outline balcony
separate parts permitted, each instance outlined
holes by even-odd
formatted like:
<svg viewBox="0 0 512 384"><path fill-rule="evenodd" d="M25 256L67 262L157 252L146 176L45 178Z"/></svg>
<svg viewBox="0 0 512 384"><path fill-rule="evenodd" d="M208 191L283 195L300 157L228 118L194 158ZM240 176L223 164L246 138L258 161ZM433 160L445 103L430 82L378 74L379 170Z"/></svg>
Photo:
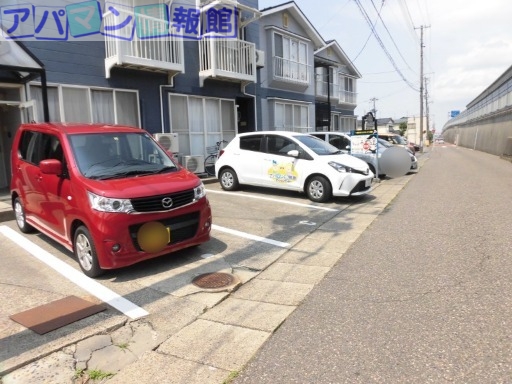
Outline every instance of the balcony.
<svg viewBox="0 0 512 384"><path fill-rule="evenodd" d="M357 93L353 92L340 90L339 95L339 103L342 104L349 104L356 105L357 103Z"/></svg>
<svg viewBox="0 0 512 384"><path fill-rule="evenodd" d="M136 28L137 32L131 36L123 36L121 32L117 32L116 36L105 36L106 57L105 62L106 78L110 78L111 69L116 66L150 71L167 73L171 76L184 72L184 61L183 38L179 36L165 36L169 29L169 24L164 20L138 14L136 18L137 24ZM121 10L117 16L108 11L105 15L103 20L105 29L110 27L114 29L120 17L125 18L134 17L132 12Z"/></svg>
<svg viewBox="0 0 512 384"><path fill-rule="evenodd" d="M255 44L253 43L235 39L213 38L204 38L199 41L200 72L199 73L201 86L203 86L205 78L217 78L223 80L239 82L246 84L252 82L256 82L256 67Z"/></svg>
<svg viewBox="0 0 512 384"><path fill-rule="evenodd" d="M315 83L315 96L320 99L325 99L325 101L328 97L328 93L330 93L330 99L332 100L336 99L337 101L339 97L339 85L337 84L329 83L325 81L317 80Z"/></svg>
<svg viewBox="0 0 512 384"><path fill-rule="evenodd" d="M311 71L311 66L306 64L279 57L274 57L273 62L273 76L275 80L306 86L310 85Z"/></svg>

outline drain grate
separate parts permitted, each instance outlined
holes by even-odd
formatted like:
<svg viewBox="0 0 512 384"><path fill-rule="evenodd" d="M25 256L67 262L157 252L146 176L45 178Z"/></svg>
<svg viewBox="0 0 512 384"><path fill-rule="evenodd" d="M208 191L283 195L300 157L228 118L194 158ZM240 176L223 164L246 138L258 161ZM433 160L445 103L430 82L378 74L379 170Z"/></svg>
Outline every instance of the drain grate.
<svg viewBox="0 0 512 384"><path fill-rule="evenodd" d="M215 289L227 287L235 282L235 279L233 275L226 273L216 272L211 273L206 273L198 276L193 279L192 283L198 287L206 289Z"/></svg>

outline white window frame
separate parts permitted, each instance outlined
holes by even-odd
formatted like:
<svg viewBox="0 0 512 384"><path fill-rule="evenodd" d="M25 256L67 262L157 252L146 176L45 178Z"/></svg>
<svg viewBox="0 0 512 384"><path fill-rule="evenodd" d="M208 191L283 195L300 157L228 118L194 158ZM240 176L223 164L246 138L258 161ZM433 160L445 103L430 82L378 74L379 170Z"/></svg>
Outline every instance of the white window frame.
<svg viewBox="0 0 512 384"><path fill-rule="evenodd" d="M356 94L357 95L356 87L357 83L355 78L345 75L347 74L340 73L338 77L339 85L339 102L342 103L357 104ZM350 85L347 88L347 82ZM346 97L350 94L350 98Z"/></svg>
<svg viewBox="0 0 512 384"><path fill-rule="evenodd" d="M207 146L213 146L218 141L224 140L229 141L238 133L236 99L211 97L207 97L196 95L191 95L175 93L169 93L168 96L170 133L176 132L180 135L188 134L189 149L186 149L180 144L180 155L202 155L207 156L206 149ZM219 122L220 131L208 131L206 124L206 116L203 115L202 128L200 132L193 132L190 128L190 117L189 107L191 98L200 99L202 102L203 114L206 109L206 100L212 100L218 103L219 113ZM187 129L173 129L172 120L171 96L185 97L187 105ZM224 128L222 118L222 102L228 102L233 104L232 117L234 125L234 130ZM202 148L192 148L192 136L203 136L203 143Z"/></svg>
<svg viewBox="0 0 512 384"><path fill-rule="evenodd" d="M280 99L274 99L274 120L273 124L275 130L280 130L300 132L308 132L311 130L310 121L310 103L300 102L294 102L286 100ZM306 111L306 126L303 126L295 122L295 107L299 107L301 111ZM283 121L283 126L277 126L278 106L282 106L283 114L281 121ZM292 120L291 124L288 124L286 120L286 108L287 106L292 108L292 112L291 116ZM303 120L302 112L298 120Z"/></svg>
<svg viewBox="0 0 512 384"><path fill-rule="evenodd" d="M282 76L276 75L274 63L274 77L281 78L287 80L296 81L309 84L310 82L308 45L306 40L302 40L284 33L273 31L272 40L272 50L274 58L282 60L283 71ZM283 51L282 56L278 56L276 52L276 38L277 34L281 37L283 45ZM296 44L296 58L292 57L292 49L293 44ZM301 47L304 47L304 58L301 54ZM297 71L293 70L294 65L296 65Z"/></svg>
<svg viewBox="0 0 512 384"><path fill-rule="evenodd" d="M74 119L66 120L65 117L63 97L63 88L76 89L84 89L88 92L86 97L88 104L88 121L83 123L93 123L93 111L91 91L95 90L102 91L108 91L113 93L113 100L115 124L118 124L119 118L117 111L117 101L116 97L117 92L122 92L133 93L136 95L137 107L137 127L141 127L140 100L138 90L118 88L114 88L91 86L85 86L69 84L50 83L46 85L49 88L57 88L58 93L59 113L61 122L74 122ZM31 99L31 86L36 86L40 87L42 86L40 82L30 82L28 89L29 99Z"/></svg>

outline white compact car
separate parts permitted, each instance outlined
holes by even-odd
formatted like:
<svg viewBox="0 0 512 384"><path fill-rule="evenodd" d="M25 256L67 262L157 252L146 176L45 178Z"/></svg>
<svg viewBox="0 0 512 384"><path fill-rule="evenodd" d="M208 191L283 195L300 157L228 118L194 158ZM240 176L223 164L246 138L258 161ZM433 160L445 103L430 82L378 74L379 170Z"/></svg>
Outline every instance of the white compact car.
<svg viewBox="0 0 512 384"><path fill-rule="evenodd" d="M373 175L367 163L348 154L343 154L335 147L322 140L307 134L285 131L261 131L239 134L225 147L215 165L216 175L223 189L228 191L237 189L240 184L292 190L306 193L310 200L317 202L326 202L333 196L354 196L366 194L371 190Z"/></svg>

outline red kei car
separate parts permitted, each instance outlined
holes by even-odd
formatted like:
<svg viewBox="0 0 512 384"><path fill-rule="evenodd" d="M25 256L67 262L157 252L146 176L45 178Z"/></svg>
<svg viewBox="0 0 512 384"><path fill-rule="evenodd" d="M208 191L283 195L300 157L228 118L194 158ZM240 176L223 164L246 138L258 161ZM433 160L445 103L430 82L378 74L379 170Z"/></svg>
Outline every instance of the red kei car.
<svg viewBox="0 0 512 384"><path fill-rule="evenodd" d="M201 179L178 165L158 144L148 132L137 128L121 126L78 124L25 124L20 126L14 139L11 156L12 172L11 190L12 204L18 227L24 234L36 228L74 253L83 272L90 277L98 276L105 269L119 268L209 241L212 218L210 206Z"/></svg>

